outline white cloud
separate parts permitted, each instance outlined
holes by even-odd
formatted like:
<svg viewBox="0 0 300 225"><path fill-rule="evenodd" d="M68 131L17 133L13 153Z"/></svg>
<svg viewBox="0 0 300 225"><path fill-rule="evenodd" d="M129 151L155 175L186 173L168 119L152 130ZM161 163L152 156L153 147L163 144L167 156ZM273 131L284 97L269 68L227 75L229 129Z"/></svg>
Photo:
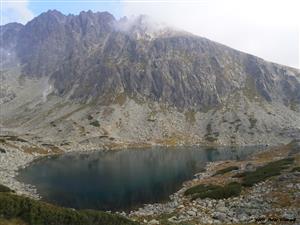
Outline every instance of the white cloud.
<svg viewBox="0 0 300 225"><path fill-rule="evenodd" d="M28 7L28 1L24 0L20 1L8 0L3 1L1 0L1 25L13 22L25 23L32 19L34 15L33 14Z"/></svg>
<svg viewBox="0 0 300 225"><path fill-rule="evenodd" d="M271 61L295 67L300 67L299 56L299 49L300 15L299 11L300 7L300 1L296 0L189 0L185 1L181 0L155 1L147 0L147 2L132 2L124 0L123 5L123 15L130 15L147 14L169 24L186 30L196 34L224 44L242 51L250 53Z"/></svg>

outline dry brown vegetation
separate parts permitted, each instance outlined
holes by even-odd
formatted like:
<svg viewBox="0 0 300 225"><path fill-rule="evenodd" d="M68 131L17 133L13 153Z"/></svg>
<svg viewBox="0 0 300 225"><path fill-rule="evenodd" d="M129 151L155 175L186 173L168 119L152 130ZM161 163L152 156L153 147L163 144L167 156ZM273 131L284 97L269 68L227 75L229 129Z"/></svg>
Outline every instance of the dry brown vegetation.
<svg viewBox="0 0 300 225"><path fill-rule="evenodd" d="M32 154L59 154L63 152L61 149L56 146L52 145L48 146L46 147L48 148L43 148L36 146L23 146L22 148L25 153Z"/></svg>
<svg viewBox="0 0 300 225"><path fill-rule="evenodd" d="M0 219L0 225L27 225L26 223L21 220L17 219L5 220L7 219Z"/></svg>

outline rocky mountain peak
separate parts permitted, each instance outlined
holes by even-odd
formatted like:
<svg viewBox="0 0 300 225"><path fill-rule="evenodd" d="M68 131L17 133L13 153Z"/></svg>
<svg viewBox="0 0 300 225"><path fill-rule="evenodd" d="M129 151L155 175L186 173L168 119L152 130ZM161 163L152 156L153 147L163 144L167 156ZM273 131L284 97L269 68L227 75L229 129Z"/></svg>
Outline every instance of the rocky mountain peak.
<svg viewBox="0 0 300 225"><path fill-rule="evenodd" d="M101 12L83 11L78 16L70 15L66 16L56 10L50 10L32 20L23 27L19 27L13 32L4 32L12 36L16 47L11 47L10 51L14 51L18 61L22 66L22 75L39 77L46 76L53 81L55 88L60 95L67 95L73 99L84 101L88 99L113 95L123 90L130 96L142 96L152 101L164 102L182 109L187 108L203 109L217 106L226 102L229 96L238 91L243 91L249 95L262 98L267 101L281 101L290 104L300 101L299 89L300 85L296 77L299 72L282 66L266 62L256 57L236 51L225 46L183 31L179 31L156 21L145 15L117 20L109 12ZM7 45L15 46L7 40Z"/></svg>
<svg viewBox="0 0 300 225"><path fill-rule="evenodd" d="M26 26L36 26L40 25L43 26L47 25L50 26L54 24L64 23L66 20L67 16L66 16L59 11L57 10L48 10L48 11L43 13L36 17L32 20L27 23Z"/></svg>
<svg viewBox="0 0 300 225"><path fill-rule="evenodd" d="M119 143L123 142L171 144L181 143L240 144L257 144L274 142L279 143L300 135L300 71L286 66L275 64L198 36L166 26L144 15L117 20L107 12L82 12L78 15L64 15L57 11L53 10L42 14L25 25L9 24L0 28L1 46L3 76L0 78L5 81L0 93L1 116L4 125L22 127L24 133L33 132L38 136L49 137L59 143L69 142L96 144L114 140Z"/></svg>

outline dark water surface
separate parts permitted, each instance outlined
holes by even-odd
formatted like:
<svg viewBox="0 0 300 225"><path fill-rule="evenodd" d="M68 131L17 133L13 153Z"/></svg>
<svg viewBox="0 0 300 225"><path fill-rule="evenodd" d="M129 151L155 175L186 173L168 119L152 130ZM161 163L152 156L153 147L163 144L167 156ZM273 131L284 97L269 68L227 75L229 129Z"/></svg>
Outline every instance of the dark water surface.
<svg viewBox="0 0 300 225"><path fill-rule="evenodd" d="M177 191L181 186L183 182L191 178L205 166L206 162L233 159L241 160L262 148L258 147L230 148L181 147L183 148L155 148L104 152L80 153L75 153L43 158L33 163L28 167L20 171L18 179L26 183L31 184L36 186L39 194L47 201L63 206L83 209L83 208L107 210L128 210L142 205L146 203L152 203L167 200L169 195Z"/></svg>

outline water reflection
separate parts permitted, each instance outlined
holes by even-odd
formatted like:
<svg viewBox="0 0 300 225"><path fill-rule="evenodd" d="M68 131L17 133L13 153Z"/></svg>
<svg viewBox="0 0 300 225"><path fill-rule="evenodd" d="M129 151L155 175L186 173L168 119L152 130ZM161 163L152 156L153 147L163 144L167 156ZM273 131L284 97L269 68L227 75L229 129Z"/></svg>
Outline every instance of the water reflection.
<svg viewBox="0 0 300 225"><path fill-rule="evenodd" d="M38 161L20 172L19 179L27 183L36 185L39 192L43 198L51 202L64 206L76 208L89 208L107 210L124 210L139 206L145 203L150 203L167 200L169 195L179 189L183 181L189 179L204 167L206 162L213 161L231 159L242 159L260 148L252 147L235 149L229 148L220 148L186 147L184 148L155 148L140 150L125 150L114 152L95 152L87 154L68 154L60 156L55 156L43 159Z"/></svg>

